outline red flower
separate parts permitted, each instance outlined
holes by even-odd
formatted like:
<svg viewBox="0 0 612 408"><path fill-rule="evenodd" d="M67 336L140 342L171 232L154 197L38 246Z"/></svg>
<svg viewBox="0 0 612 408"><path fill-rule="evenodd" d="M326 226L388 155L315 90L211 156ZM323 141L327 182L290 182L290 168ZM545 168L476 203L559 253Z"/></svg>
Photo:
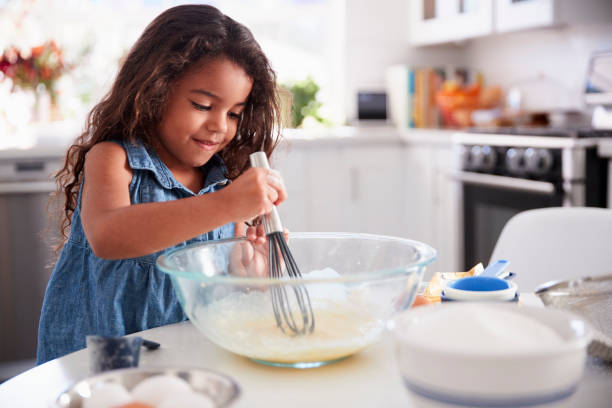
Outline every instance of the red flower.
<svg viewBox="0 0 612 408"><path fill-rule="evenodd" d="M66 71L70 69L70 66L66 66L62 59L62 51L55 41L52 40L41 45L32 48L29 57L24 59L18 49L11 47L4 51L0 58L0 71L7 77L12 79L14 86L24 89L34 89L40 84L44 84L47 89L53 96L55 92L53 88L55 81Z"/></svg>

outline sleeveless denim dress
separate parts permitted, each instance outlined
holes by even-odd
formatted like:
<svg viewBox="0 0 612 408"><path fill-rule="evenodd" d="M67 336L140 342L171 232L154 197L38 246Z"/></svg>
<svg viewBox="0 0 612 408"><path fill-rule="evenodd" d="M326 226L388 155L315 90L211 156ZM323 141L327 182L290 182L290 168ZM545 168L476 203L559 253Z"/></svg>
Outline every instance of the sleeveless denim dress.
<svg viewBox="0 0 612 408"><path fill-rule="evenodd" d="M93 253L83 231L80 215L81 195L79 191L77 205L73 215L70 235L61 252L47 287L44 299L38 333L37 365L85 347L85 336L92 334L110 336L120 336L188 319L181 308L168 275L158 270L155 265L156 259L163 251L136 258L117 260L106 260L98 257ZM170 171L153 150L142 145L133 145L128 142L117 142L125 149L133 175L129 188L131 204L168 201L196 195L175 179ZM226 168L221 158L216 154L201 168L205 176L204 187L197 195L218 191L230 182L225 176ZM234 237L234 224L230 223L173 247L179 247L196 242ZM121 239L121 237L108 237L108 239Z"/></svg>

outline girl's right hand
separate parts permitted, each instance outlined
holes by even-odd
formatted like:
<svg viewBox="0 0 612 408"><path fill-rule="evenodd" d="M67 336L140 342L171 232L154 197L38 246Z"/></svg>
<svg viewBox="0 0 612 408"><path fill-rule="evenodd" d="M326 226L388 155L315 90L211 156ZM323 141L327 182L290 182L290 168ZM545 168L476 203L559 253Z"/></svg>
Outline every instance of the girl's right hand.
<svg viewBox="0 0 612 408"><path fill-rule="evenodd" d="M257 217L270 212L273 206L279 204L285 200L287 196L283 180L278 171L271 169L255 168L251 168L247 170L229 185L218 192L228 207L233 219L237 222L249 221Z"/></svg>

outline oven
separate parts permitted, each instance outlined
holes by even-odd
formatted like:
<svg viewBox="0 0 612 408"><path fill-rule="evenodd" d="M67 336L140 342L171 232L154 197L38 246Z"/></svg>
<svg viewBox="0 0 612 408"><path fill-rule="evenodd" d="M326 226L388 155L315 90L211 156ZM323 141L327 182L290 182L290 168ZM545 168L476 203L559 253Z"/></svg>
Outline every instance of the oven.
<svg viewBox="0 0 612 408"><path fill-rule="evenodd" d="M59 231L53 220L59 215L54 211L59 211L61 207L48 206L49 196L57 188L50 174L62 166L61 157L40 157L30 152L24 152L22 157L4 156L0 157L0 338L0 382L33 367L35 363L38 325L45 289L51 273L51 265L56 258L51 244L59 239Z"/></svg>
<svg viewBox="0 0 612 408"><path fill-rule="evenodd" d="M487 263L502 229L509 219L520 212L536 208L566 206L587 206L606 207L607 193L607 162L597 155L597 139L584 134L555 133L551 135L531 132L535 134L459 133L454 136L455 171L452 176L458 183L462 217L460 239L465 270L480 262Z"/></svg>

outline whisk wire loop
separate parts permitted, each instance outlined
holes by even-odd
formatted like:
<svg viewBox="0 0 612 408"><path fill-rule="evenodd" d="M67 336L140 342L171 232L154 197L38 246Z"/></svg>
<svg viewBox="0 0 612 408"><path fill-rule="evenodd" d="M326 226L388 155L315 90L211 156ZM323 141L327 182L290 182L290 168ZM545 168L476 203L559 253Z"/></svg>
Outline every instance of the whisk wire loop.
<svg viewBox="0 0 612 408"><path fill-rule="evenodd" d="M277 325L284 333L298 335L310 333L314 330L314 316L309 295L304 285L300 284L291 285L295 301L291 302L285 286L275 285L271 291L272 306ZM292 278L301 278L301 274L296 262L290 252L282 233L275 232L268 235L269 245L270 276L274 278L280 278L283 274L283 261L288 275Z"/></svg>
<svg viewBox="0 0 612 408"><path fill-rule="evenodd" d="M272 285L270 293L274 315L277 325L284 333L298 335L310 333L314 330L314 316L309 294L304 284L297 283L287 283L291 285L293 296L289 295L285 284L276 284ZM277 210L274 205L271 211L264 216L264 227L268 238L269 252L268 260L270 277L274 279L282 279L284 270L290 279L302 279L301 273L284 238L282 224ZM250 155L250 162L253 167L270 168L265 152L255 152Z"/></svg>

